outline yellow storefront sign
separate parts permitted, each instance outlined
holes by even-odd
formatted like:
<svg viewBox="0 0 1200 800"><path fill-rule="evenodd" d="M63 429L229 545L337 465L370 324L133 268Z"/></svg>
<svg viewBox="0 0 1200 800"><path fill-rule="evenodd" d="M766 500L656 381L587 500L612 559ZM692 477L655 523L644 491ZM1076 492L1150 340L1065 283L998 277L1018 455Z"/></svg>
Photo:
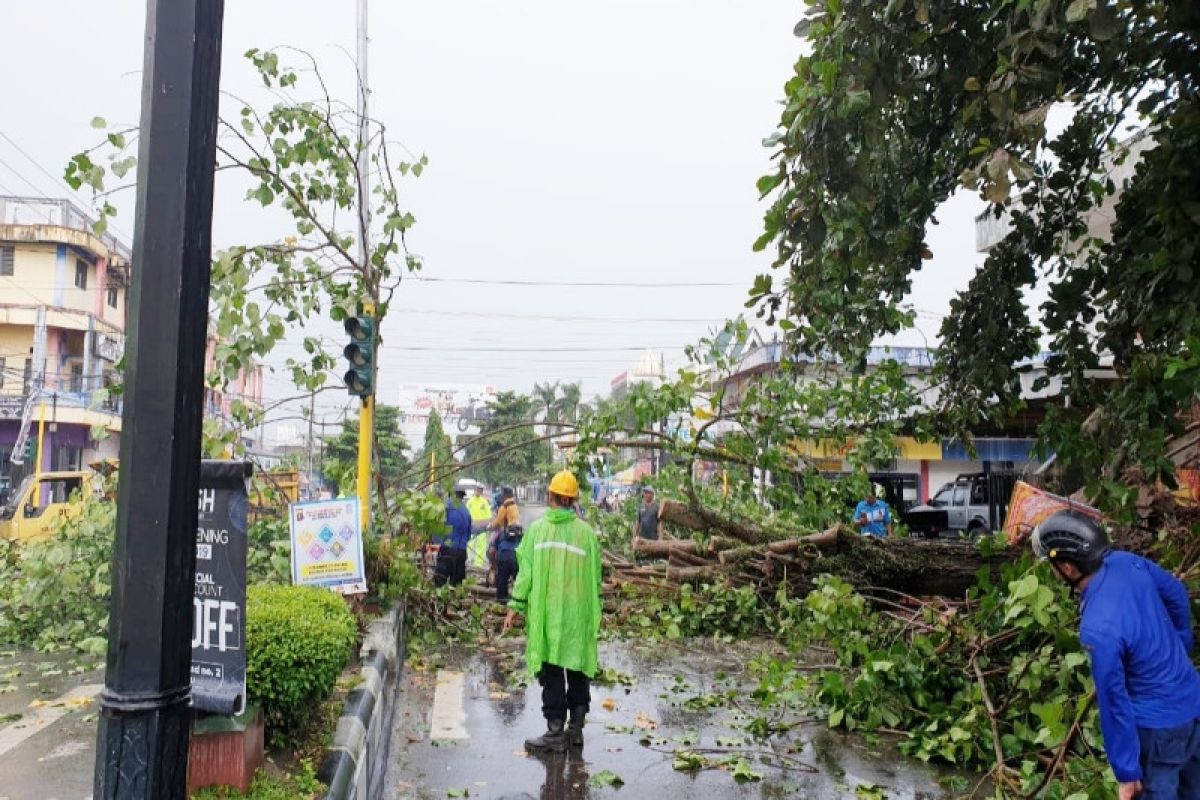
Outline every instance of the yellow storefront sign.
<svg viewBox="0 0 1200 800"><path fill-rule="evenodd" d="M798 457L811 461L820 460L842 460L854 446L853 438L842 443L831 439L804 440L798 439L789 443L789 450ZM898 459L915 460L940 461L942 457L942 448L940 442L921 442L912 437L896 437L894 441L898 451Z"/></svg>

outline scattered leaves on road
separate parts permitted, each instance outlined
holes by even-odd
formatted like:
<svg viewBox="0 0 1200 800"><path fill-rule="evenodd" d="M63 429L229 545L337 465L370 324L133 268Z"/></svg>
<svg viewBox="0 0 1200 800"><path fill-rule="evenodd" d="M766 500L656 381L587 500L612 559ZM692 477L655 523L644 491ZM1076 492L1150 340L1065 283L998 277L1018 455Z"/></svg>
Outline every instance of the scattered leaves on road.
<svg viewBox="0 0 1200 800"><path fill-rule="evenodd" d="M635 716L634 723L634 727L646 730L654 730L658 728L659 723L651 718L645 712L638 712Z"/></svg>
<svg viewBox="0 0 1200 800"><path fill-rule="evenodd" d="M733 757L723 762L723 766L727 769L732 777L738 782L756 782L762 780L763 774L752 769L748 761L742 757Z"/></svg>
<svg viewBox="0 0 1200 800"><path fill-rule="evenodd" d="M610 770L605 769L591 777L588 783L591 788L616 787L622 786L624 782L620 776Z"/></svg>

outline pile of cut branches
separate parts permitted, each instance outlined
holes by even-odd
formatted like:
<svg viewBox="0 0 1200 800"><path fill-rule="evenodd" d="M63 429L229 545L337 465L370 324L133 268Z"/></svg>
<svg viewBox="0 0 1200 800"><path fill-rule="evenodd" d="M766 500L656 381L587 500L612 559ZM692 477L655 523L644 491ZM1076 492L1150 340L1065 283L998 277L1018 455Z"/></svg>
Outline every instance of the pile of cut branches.
<svg viewBox="0 0 1200 800"><path fill-rule="evenodd" d="M754 585L770 592L784 584L794 594L806 593L817 574L834 574L857 586L879 586L914 595L962 596L975 583L980 568L992 569L1012 557L1002 552L986 554L971 541L869 538L838 524L823 531L787 536L751 523L734 523L697 506L669 500L662 503L661 519L676 527L695 531L700 535L687 539L636 540L633 544L633 561L608 551L604 558L614 586L630 585L665 590L682 583L723 583L731 586Z"/></svg>

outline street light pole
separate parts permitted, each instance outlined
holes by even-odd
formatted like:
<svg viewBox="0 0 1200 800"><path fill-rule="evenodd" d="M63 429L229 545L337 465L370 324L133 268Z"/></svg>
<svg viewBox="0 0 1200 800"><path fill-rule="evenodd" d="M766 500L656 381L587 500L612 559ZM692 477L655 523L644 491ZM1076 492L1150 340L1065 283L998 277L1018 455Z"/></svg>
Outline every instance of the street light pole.
<svg viewBox="0 0 1200 800"><path fill-rule="evenodd" d="M369 96L368 71L368 0L358 0L356 17L358 98L357 106L358 120L358 151L357 155L359 232L357 253L363 274L363 283L370 291L373 284L369 242L371 217L370 212L370 176L368 104ZM372 392L362 399L359 421L359 437L357 459L357 493L360 505L360 516L363 535L367 534L370 528L370 467L372 460L375 394L378 388L377 382L372 382ZM363 300L363 313L374 318L377 311L377 297L373 295ZM377 371L377 355L375 365Z"/></svg>
<svg viewBox="0 0 1200 800"><path fill-rule="evenodd" d="M108 652L95 762L94 797L98 800L154 800L185 797L190 720L190 667L205 354L211 258L211 229L223 0L148 0L145 43L134 239L116 537L113 560Z"/></svg>

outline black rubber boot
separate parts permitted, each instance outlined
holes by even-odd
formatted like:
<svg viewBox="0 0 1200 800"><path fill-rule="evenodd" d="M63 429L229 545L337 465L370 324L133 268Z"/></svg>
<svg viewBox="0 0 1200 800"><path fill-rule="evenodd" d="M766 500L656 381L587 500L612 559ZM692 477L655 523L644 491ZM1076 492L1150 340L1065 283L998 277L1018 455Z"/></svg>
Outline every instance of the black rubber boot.
<svg viewBox="0 0 1200 800"><path fill-rule="evenodd" d="M564 729L564 720L547 720L547 733L539 737L527 739L525 745L526 750L533 752L548 752L561 753L566 751L568 745L567 736Z"/></svg>
<svg viewBox="0 0 1200 800"><path fill-rule="evenodd" d="M584 742L583 733L586 720L586 707L580 706L570 709L570 718L567 730L567 738L570 746L575 747L582 747Z"/></svg>

